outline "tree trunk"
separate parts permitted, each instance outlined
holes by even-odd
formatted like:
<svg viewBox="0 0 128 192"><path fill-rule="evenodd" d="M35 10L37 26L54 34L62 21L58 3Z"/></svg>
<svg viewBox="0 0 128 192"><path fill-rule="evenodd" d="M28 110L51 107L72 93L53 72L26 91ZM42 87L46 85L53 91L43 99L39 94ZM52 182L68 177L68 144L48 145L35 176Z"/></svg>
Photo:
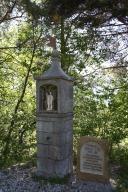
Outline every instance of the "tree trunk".
<svg viewBox="0 0 128 192"><path fill-rule="evenodd" d="M65 43L64 31L65 33L64 28L64 19L65 18L61 17L61 67L65 70L66 69L65 64L65 56L66 52L65 47L66 46Z"/></svg>

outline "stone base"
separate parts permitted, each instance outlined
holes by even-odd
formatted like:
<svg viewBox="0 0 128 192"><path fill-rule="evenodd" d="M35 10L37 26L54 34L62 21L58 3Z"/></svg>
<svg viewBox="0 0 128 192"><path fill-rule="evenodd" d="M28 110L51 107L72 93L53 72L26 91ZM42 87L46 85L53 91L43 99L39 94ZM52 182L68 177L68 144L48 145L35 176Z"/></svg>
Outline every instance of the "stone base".
<svg viewBox="0 0 128 192"><path fill-rule="evenodd" d="M64 178L64 177L69 175L72 174L73 170L72 169L72 159L70 156L69 158L62 160L58 161L49 159L45 158L47 159L39 158L37 160L37 175L40 176L47 178L55 178L59 177L60 178Z"/></svg>
<svg viewBox="0 0 128 192"><path fill-rule="evenodd" d="M69 178L68 179L72 176L73 173L72 173L65 175L59 175L61 176L54 175L52 176L46 173L36 170L33 174L33 176L37 178L38 180L42 179L40 180L45 179L58 179L56 178L61 179Z"/></svg>
<svg viewBox="0 0 128 192"><path fill-rule="evenodd" d="M72 120L72 116L68 114L43 114L39 116L38 115L37 122L37 174L40 176L47 178L63 178L66 176L71 174L72 172L73 167L72 162L72 150L73 146L72 145L73 141Z"/></svg>

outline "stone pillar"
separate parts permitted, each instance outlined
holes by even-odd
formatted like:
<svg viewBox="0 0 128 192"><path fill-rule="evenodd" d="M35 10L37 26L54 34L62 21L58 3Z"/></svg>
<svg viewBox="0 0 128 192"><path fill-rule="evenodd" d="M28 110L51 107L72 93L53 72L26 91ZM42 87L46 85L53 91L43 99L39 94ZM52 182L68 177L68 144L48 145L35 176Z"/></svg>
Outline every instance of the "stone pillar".
<svg viewBox="0 0 128 192"><path fill-rule="evenodd" d="M35 78L36 79L37 115L37 175L39 175L48 178L55 177L59 177L63 178L63 177L71 174L73 165L72 164L72 159L73 137L73 127L72 122L73 116L72 111L73 113L73 81L71 77L70 77L62 70L59 62L58 53L55 49L53 52L52 64L50 69L42 75Z"/></svg>

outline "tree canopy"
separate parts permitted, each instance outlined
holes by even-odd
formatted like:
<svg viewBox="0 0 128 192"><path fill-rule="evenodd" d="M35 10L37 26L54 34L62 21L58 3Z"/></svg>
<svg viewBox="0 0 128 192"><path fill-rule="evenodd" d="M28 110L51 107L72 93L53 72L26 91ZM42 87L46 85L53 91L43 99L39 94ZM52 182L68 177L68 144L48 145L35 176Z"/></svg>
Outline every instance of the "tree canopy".
<svg viewBox="0 0 128 192"><path fill-rule="evenodd" d="M29 14L33 15L34 18L38 18L42 16L49 17L53 16L57 14L66 18L70 17L74 15L75 19L78 23L77 22L77 27L85 26L88 25L94 27L98 27L101 25L114 19L118 19L117 20L125 25L128 25L128 1L126 0L78 0L80 1L74 0L69 1L67 0L46 0L48 1L40 0L40 1L22 0L18 1L14 0L3 0L1 1L2 7L0 11L1 13L1 23L5 18L5 20L9 19L10 15L15 7L18 7L20 10L24 8Z"/></svg>
<svg viewBox="0 0 128 192"><path fill-rule="evenodd" d="M80 1L74 0L70 1L64 0L58 1L60 0L54 0L50 1L47 1L46 6L48 7L49 13L50 14L58 14L65 17L70 17L75 14L76 14L76 16L75 21L76 19L78 23L77 26L79 27L88 25L94 27L98 27L103 24L107 22L109 22L113 19L116 19L126 25L128 25L128 1L126 0L81 0Z"/></svg>
<svg viewBox="0 0 128 192"><path fill-rule="evenodd" d="M114 152L110 149L111 158L117 153L118 162L127 164L126 159L128 152L127 147L123 148L122 145L128 137L128 84L128 41L127 34L128 30L127 26L128 22L127 1L111 0L98 0L86 1L82 0L78 1L56 0L2 0L0 4L0 42L0 79L1 83L0 88L0 107L1 109L0 118L0 153L1 157L0 166L12 164L34 158L36 153L35 134L36 113L35 98L35 83L33 77L44 72L48 69L50 63L51 49L47 46L48 42L49 36L55 35L57 40L57 49L60 51L61 63L63 70L75 78L74 87L74 158L76 153L78 138L83 135L93 135L99 137L108 139ZM125 157L119 155L117 149L119 146Z"/></svg>

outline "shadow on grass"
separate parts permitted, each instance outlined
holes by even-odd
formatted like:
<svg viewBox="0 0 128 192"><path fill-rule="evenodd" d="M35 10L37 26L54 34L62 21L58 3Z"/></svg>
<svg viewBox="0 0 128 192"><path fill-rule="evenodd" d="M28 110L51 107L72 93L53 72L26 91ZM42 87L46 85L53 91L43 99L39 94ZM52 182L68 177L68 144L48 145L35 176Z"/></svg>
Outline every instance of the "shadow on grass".
<svg viewBox="0 0 128 192"><path fill-rule="evenodd" d="M51 178L43 178L45 177L35 175L35 173L32 174L32 178L34 181L38 181L39 183L48 184L46 183L55 184L63 184L61 185L66 184L67 184L69 180L69 176L66 176L62 178L57 177Z"/></svg>

